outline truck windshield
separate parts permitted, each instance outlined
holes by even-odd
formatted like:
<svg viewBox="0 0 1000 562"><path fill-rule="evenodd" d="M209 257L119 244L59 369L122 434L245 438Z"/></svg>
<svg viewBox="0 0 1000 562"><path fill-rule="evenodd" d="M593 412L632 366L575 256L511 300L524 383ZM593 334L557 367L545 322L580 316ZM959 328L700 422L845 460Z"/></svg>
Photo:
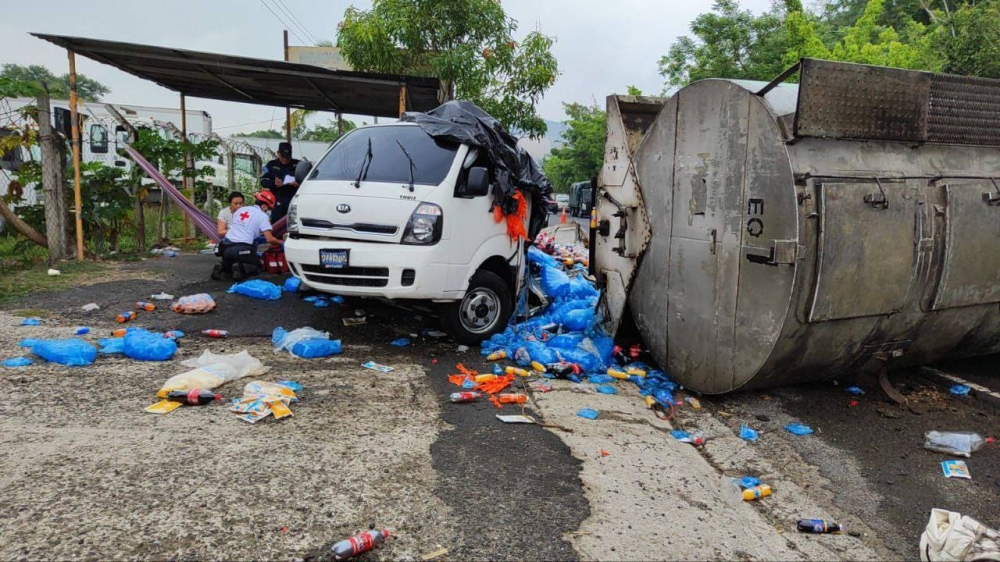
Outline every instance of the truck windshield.
<svg viewBox="0 0 1000 562"><path fill-rule="evenodd" d="M371 143L371 157L363 181L406 184L410 183L411 163L406 154L412 158L413 184L438 185L445 179L452 165L458 148L457 144L436 141L417 126L382 126L357 129L344 136L318 164L310 179L356 181L359 177Z"/></svg>

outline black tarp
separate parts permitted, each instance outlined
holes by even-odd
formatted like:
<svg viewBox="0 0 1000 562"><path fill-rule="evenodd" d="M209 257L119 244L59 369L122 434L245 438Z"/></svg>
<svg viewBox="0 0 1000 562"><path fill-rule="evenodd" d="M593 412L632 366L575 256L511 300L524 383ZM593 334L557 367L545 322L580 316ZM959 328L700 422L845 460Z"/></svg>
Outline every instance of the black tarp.
<svg viewBox="0 0 1000 562"><path fill-rule="evenodd" d="M485 152L492 166L494 190L494 204L500 207L506 215L516 212L515 190L519 189L532 196L532 209L528 229L529 238L533 239L546 222L548 211L547 201L551 198L552 186L532 157L517 145L517 139L512 136L501 123L470 101L450 101L427 112L406 112L401 120L416 123L429 135L437 139L466 144Z"/></svg>

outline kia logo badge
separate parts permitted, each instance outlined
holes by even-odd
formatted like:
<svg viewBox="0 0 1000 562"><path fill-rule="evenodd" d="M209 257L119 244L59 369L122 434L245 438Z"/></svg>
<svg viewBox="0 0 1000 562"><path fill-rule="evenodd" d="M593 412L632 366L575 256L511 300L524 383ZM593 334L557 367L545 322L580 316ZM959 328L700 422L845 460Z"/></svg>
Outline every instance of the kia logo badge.
<svg viewBox="0 0 1000 562"><path fill-rule="evenodd" d="M347 213L351 211L351 207L347 204L339 204L336 208L337 211L341 213Z"/></svg>

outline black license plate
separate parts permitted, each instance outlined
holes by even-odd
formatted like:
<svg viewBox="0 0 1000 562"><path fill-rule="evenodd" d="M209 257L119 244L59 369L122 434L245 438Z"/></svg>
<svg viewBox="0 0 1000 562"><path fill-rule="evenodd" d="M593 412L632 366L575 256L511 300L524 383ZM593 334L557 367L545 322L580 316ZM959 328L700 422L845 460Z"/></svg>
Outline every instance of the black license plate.
<svg viewBox="0 0 1000 562"><path fill-rule="evenodd" d="M321 266L328 269L343 269L349 267L349 250L341 250L321 249L319 252Z"/></svg>

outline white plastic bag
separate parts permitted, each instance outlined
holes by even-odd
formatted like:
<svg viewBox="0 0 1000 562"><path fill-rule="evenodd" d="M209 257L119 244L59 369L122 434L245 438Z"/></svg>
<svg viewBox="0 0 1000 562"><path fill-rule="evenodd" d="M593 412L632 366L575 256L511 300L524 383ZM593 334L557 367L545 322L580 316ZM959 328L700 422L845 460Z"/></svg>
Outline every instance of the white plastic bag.
<svg viewBox="0 0 1000 562"><path fill-rule="evenodd" d="M267 372L268 368L263 366L261 362L252 356L245 350L236 354L215 354L206 350L200 357L183 361L182 365L193 368L192 370L176 375L165 382L158 394L162 396L174 390L187 390L196 389L211 390L227 382L240 379L250 375L259 375Z"/></svg>
<svg viewBox="0 0 1000 562"><path fill-rule="evenodd" d="M328 339L331 337L329 333L309 327L305 327L282 333L277 331L281 328L275 329L275 334L271 335L275 353L285 350L291 351L295 344L301 341L312 339Z"/></svg>
<svg viewBox="0 0 1000 562"><path fill-rule="evenodd" d="M983 525L975 520L959 513L936 508L931 511L930 519L920 541L920 557L923 562L1000 561L1000 533Z"/></svg>

